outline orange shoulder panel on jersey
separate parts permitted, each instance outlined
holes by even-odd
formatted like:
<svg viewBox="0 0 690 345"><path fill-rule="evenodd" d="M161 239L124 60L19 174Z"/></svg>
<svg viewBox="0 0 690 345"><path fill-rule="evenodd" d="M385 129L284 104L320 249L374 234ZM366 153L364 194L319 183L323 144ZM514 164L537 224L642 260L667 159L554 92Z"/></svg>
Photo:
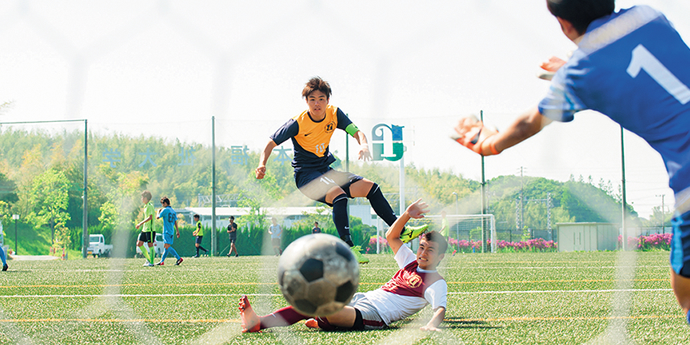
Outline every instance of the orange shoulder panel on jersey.
<svg viewBox="0 0 690 345"><path fill-rule="evenodd" d="M331 137L338 125L337 118L337 113L338 107L330 105L326 108L326 116L321 122L314 122L310 117L307 110L292 119L299 123L299 133L294 138L299 145L305 150L314 154L319 157L323 157L330 142Z"/></svg>

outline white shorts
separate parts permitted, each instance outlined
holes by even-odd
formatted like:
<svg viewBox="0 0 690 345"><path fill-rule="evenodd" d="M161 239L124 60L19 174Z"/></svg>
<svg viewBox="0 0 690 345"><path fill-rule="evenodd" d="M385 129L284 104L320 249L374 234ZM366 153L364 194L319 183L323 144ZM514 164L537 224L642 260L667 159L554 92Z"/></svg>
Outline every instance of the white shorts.
<svg viewBox="0 0 690 345"><path fill-rule="evenodd" d="M378 311L372 303L368 299L364 293L355 293L349 305L350 306L360 311L361 312L365 330L383 329L387 326L380 316Z"/></svg>

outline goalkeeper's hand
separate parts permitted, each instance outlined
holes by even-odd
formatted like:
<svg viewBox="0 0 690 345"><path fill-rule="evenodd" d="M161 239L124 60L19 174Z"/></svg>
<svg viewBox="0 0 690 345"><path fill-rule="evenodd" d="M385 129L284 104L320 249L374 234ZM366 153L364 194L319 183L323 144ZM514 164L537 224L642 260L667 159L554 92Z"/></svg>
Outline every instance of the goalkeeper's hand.
<svg viewBox="0 0 690 345"><path fill-rule="evenodd" d="M458 124L455 128L456 134L450 137L462 145L483 156L494 155L501 153L495 148L495 135L499 132L495 129L484 126L483 122L479 121L474 115L460 120Z"/></svg>

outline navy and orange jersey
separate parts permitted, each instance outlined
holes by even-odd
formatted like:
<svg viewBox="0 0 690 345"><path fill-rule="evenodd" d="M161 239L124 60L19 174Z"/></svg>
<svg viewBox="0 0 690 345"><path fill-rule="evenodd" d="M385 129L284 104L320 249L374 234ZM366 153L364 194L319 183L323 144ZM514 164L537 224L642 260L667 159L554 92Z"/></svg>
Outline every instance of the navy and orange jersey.
<svg viewBox="0 0 690 345"><path fill-rule="evenodd" d="M348 134L353 135L359 130L350 120L345 113L336 106L328 105L325 118L318 122L313 120L307 110L289 120L282 126L270 137L277 146L289 139L292 139L294 150L294 157L292 163L293 168L296 172L302 170L315 170L326 168L336 160L329 151L330 140L336 128L346 131Z"/></svg>

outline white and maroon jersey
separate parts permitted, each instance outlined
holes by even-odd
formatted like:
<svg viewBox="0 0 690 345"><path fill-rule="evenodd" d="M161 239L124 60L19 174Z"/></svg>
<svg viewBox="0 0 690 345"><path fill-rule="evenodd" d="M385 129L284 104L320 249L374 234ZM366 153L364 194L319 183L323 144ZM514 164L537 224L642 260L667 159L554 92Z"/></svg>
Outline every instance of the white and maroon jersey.
<svg viewBox="0 0 690 345"><path fill-rule="evenodd" d="M375 306L386 325L406 318L418 312L430 303L434 310L440 307L446 307L447 285L445 281L436 270L432 271L424 270L417 267L416 255L406 246L401 246L394 258L400 268L389 282L377 290L366 292L367 299Z"/></svg>

